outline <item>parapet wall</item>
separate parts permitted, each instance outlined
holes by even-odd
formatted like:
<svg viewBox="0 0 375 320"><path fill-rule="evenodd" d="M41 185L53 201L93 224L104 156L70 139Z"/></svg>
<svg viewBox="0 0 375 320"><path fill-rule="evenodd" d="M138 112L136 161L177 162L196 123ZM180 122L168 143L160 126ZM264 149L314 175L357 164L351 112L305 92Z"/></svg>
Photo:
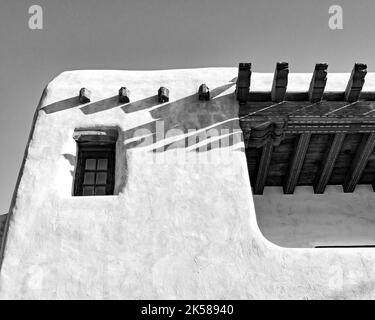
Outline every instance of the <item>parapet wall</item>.
<svg viewBox="0 0 375 320"><path fill-rule="evenodd" d="M61 74L48 85L38 108L34 127L12 207L0 278L0 298L37 299L244 299L268 298L305 299L338 298L374 298L373 288L375 252L371 249L292 249L279 247L262 236L257 224L241 132L238 121L238 105L234 93L237 68L201 69L156 71L72 71ZM73 133L78 128L103 128L115 128L119 134L116 149L116 179L114 196L101 197L72 197L72 188L77 152ZM200 101L196 91L203 82L210 88L211 101ZM272 80L271 75L253 74L253 85L268 86ZM131 91L130 103L118 103L118 89L125 86ZM170 90L169 102L158 103L157 91L162 85ZM77 95L83 86L92 92L91 101L81 104ZM296 75L297 83L303 83L310 75ZM190 139L193 135L200 136L196 144Z"/></svg>

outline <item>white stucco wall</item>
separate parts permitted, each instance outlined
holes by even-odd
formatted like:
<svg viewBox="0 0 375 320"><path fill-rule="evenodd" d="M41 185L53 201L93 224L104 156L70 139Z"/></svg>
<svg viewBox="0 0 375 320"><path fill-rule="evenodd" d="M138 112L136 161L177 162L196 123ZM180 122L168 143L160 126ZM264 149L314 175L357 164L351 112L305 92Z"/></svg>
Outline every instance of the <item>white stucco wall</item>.
<svg viewBox="0 0 375 320"><path fill-rule="evenodd" d="M268 241L261 233L257 223L248 175L245 153L237 119L238 107L233 94L237 68L211 68L203 69L156 71L75 71L62 73L48 85L41 100L16 195L12 203L9 229L0 279L0 297L27 299L161 299L208 299L296 298L300 299L341 298L374 298L375 251L371 249L332 249L282 248ZM120 132L117 148L115 196L102 197L71 197L73 174L76 157L76 146L72 136L75 128L117 127ZM234 142L222 148L213 147L207 151L196 152L194 147L184 148L179 144L163 152L152 152L155 148L174 140L179 140L186 135L174 130L174 137L160 139L157 143L149 141L145 130L142 146L135 146L134 129L149 129L155 134L154 120L164 120L165 130L198 128L204 132L213 127L236 132ZM270 89L272 75L255 74L252 78L252 88L257 91ZM307 90L309 74L290 76L290 86L295 90ZM198 102L196 92L200 83L206 83L211 89L214 98L209 102ZM118 106L116 96L121 85L130 88L132 103ZM85 105L77 105L76 97L81 86L93 91L92 102ZM170 88L170 103L158 104L155 95L161 85ZM336 77L335 90L343 90L349 74L330 76L329 80ZM367 82L374 84L375 74L368 74Z"/></svg>

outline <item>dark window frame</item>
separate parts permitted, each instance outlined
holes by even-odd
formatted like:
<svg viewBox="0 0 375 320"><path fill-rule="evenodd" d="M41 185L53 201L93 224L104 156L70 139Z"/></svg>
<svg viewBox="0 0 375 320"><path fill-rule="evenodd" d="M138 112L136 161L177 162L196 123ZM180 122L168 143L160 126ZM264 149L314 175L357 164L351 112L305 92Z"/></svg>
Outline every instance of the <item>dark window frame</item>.
<svg viewBox="0 0 375 320"><path fill-rule="evenodd" d="M75 132L74 137L77 143L77 160L74 181L73 196L106 196L114 194L115 177L116 147L117 134L113 134L113 130L104 130L86 131L88 130ZM97 173L106 173L106 180L104 184L97 181ZM86 160L95 158L95 168L86 168ZM85 174L89 173L94 173L93 180L89 183L84 183ZM98 168L99 159L107 159L107 165L106 169ZM105 186L105 194L97 194L95 193ZM87 188L86 191L92 188L94 194L85 194L84 188Z"/></svg>

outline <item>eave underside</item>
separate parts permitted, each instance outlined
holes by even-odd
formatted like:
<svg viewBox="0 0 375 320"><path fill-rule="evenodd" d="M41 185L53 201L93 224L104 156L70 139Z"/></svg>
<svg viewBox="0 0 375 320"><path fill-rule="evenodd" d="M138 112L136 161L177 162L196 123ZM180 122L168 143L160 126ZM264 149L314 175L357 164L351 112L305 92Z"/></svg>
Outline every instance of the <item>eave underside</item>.
<svg viewBox="0 0 375 320"><path fill-rule="evenodd" d="M308 101L285 101L278 103L270 101L250 101L240 106L240 124L244 134L249 173L254 194L262 194L265 186L280 186L284 188L284 193L293 193L296 186L313 186L315 193L323 193L327 185L343 185L343 192L354 192L356 184L370 184L375 185L375 156L373 139L375 138L375 101L360 100L352 103L345 101L322 101L315 104ZM271 152L269 144L272 144Z"/></svg>

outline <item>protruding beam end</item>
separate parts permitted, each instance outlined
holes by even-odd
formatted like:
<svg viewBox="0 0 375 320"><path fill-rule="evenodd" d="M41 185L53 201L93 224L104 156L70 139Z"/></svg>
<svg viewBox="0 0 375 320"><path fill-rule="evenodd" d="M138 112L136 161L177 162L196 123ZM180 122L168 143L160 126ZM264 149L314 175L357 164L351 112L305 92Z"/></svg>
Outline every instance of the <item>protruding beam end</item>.
<svg viewBox="0 0 375 320"><path fill-rule="evenodd" d="M84 88L81 88L79 92L79 99L80 103L87 103L91 101L91 93L88 89Z"/></svg>
<svg viewBox="0 0 375 320"><path fill-rule="evenodd" d="M160 87L158 91L158 100L160 103L169 102L169 89L168 89L165 87Z"/></svg>
<svg viewBox="0 0 375 320"><path fill-rule="evenodd" d="M125 87L121 87L119 90L119 102L122 103L126 103L130 102L130 90Z"/></svg>
<svg viewBox="0 0 375 320"><path fill-rule="evenodd" d="M309 101L313 103L319 102L322 100L327 80L327 72L328 64L324 63L316 63L314 71L310 85L309 92Z"/></svg>
<svg viewBox="0 0 375 320"><path fill-rule="evenodd" d="M237 82L236 85L236 95L237 99L240 104L244 104L247 102L250 88L251 78L251 63L240 63L239 65Z"/></svg>
<svg viewBox="0 0 375 320"><path fill-rule="evenodd" d="M289 67L288 63L284 62L278 62L276 65L272 87L271 96L272 101L275 102L280 102L284 100L287 88L288 81Z"/></svg>
<svg viewBox="0 0 375 320"><path fill-rule="evenodd" d="M367 73L367 65L365 64L359 63L355 63L354 67L351 73L345 92L345 100L349 102L354 102L358 100L363 86L365 81L365 77Z"/></svg>
<svg viewBox="0 0 375 320"><path fill-rule="evenodd" d="M199 100L203 101L207 101L210 100L210 93L209 89L206 84L201 84L199 88L198 95L199 96Z"/></svg>

